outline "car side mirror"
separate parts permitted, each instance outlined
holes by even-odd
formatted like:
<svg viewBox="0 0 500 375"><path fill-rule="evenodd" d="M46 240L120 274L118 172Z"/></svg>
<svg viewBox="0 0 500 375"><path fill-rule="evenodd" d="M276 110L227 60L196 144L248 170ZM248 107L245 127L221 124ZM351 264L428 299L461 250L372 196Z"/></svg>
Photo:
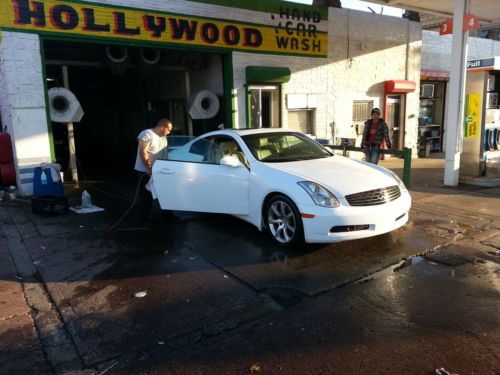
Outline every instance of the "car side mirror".
<svg viewBox="0 0 500 375"><path fill-rule="evenodd" d="M241 167L242 165L238 158L237 158L233 156L227 155L223 157L222 157L220 161L220 165L222 165L234 168Z"/></svg>

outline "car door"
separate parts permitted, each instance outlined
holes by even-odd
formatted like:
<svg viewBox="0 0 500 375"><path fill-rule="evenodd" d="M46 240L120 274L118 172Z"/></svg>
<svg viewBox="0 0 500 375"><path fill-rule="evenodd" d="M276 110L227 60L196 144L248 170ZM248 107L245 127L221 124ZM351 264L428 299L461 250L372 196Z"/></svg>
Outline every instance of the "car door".
<svg viewBox="0 0 500 375"><path fill-rule="evenodd" d="M207 212L246 215L249 211L249 190L250 172L241 162L235 167L219 164L224 154L224 144L232 142L239 148L238 144L232 137L219 135L199 139L179 150L167 160L157 160L154 165L153 170L154 189L162 209L184 211Z"/></svg>

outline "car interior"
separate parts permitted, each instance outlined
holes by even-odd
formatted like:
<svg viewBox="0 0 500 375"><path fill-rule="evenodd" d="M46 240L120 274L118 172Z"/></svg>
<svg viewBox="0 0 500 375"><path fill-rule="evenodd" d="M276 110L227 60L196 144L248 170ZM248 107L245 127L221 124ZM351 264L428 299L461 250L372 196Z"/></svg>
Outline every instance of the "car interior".
<svg viewBox="0 0 500 375"><path fill-rule="evenodd" d="M214 143L218 145L222 155L217 159L217 163L220 163L220 159L224 156L231 156L235 157L244 165L248 168L249 166L248 161L239 146L235 141L230 139L225 138L219 141L215 138Z"/></svg>

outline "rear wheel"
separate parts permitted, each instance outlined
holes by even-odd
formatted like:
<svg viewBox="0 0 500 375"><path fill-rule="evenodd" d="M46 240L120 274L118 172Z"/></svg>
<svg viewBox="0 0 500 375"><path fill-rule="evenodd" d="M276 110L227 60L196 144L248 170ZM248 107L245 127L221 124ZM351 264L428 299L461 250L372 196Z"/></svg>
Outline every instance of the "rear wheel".
<svg viewBox="0 0 500 375"><path fill-rule="evenodd" d="M264 212L264 218L266 226L276 244L286 247L290 247L303 242L304 238L302 220L299 212L292 200L285 196L280 194L273 197L267 202Z"/></svg>

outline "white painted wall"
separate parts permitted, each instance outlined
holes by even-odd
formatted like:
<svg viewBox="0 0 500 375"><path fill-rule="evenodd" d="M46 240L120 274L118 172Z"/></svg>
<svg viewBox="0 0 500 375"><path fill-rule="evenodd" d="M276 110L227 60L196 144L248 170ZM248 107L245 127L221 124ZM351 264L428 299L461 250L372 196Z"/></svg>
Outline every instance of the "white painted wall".
<svg viewBox="0 0 500 375"><path fill-rule="evenodd" d="M8 132L12 135L16 170L16 176L21 194L32 195L32 186L33 168L43 162L51 161L45 104L45 99L39 40L37 35L23 33L1 32L0 49L0 108L3 124L7 126Z"/></svg>
<svg viewBox="0 0 500 375"><path fill-rule="evenodd" d="M191 93L195 94L202 90L206 89L211 91L218 95L224 95L223 80L222 59L220 55L211 55L210 57L209 64L207 69L199 72L191 72L190 75Z"/></svg>
<svg viewBox="0 0 500 375"><path fill-rule="evenodd" d="M246 66L258 65L263 66L290 67L293 76L288 83L283 85L283 99L288 93L307 94L318 94L318 107L316 111L316 136L332 139L332 128L335 127L335 137L343 137L356 138L355 129L352 123L352 100L373 100L375 105L383 110L384 80L405 79L420 82L420 69L421 29L419 24L404 19L373 14L345 9L329 8L329 57L312 59L292 56L256 55L238 52L234 54L234 81L238 106L237 127L245 127L245 105L244 90ZM407 94L406 133L406 147L417 147L417 122L419 103L418 92ZM285 102L283 102L283 126L287 128L287 120ZM407 41L409 41L408 75L406 76L406 58Z"/></svg>

